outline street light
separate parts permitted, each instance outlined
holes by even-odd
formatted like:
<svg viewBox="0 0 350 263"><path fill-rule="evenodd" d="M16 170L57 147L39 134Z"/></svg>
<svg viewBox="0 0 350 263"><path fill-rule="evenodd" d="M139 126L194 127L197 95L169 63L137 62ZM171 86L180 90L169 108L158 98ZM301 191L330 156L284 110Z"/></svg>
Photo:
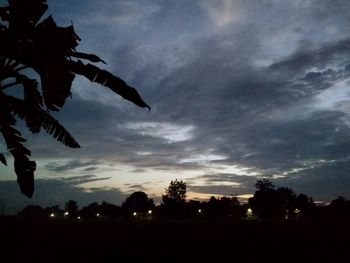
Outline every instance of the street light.
<svg viewBox="0 0 350 263"><path fill-rule="evenodd" d="M152 214L152 210L148 210L148 214Z"/></svg>
<svg viewBox="0 0 350 263"><path fill-rule="evenodd" d="M250 208L248 208L246 214L247 219L253 219L253 210Z"/></svg>

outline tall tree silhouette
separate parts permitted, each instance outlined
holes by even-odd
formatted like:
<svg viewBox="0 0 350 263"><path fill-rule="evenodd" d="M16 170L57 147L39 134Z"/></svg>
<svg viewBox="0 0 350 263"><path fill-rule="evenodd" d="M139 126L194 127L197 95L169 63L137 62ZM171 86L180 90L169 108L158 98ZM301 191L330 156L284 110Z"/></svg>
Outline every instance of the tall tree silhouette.
<svg viewBox="0 0 350 263"><path fill-rule="evenodd" d="M168 188L164 189L166 194L162 196L162 199L164 203L165 204L169 203L180 204L184 203L186 198L186 187L187 189L186 183L181 180L179 181L176 179L175 181L171 181Z"/></svg>
<svg viewBox="0 0 350 263"><path fill-rule="evenodd" d="M26 141L15 127L17 117L24 120L29 130L33 133L38 133L43 129L56 139L69 147L76 148L81 147L72 136L55 118L50 115L50 111L58 111L63 107L67 97L71 94L71 86L76 75L81 75L92 81L107 87L116 93L140 107L150 108L143 100L135 89L121 79L106 71L89 63L85 64L82 60L87 60L94 63L105 62L94 54L88 54L76 51L80 39L74 31L73 26L59 27L51 16L39 21L48 8L46 0L8 0L8 6L0 7L0 131L4 138L8 151L14 156L14 168L21 191L24 195L31 197L34 190L34 172L36 168L36 163L29 159L31 152L22 144ZM10 96L7 91L10 87L22 85L24 97ZM5 155L0 153L0 162L7 165ZM40 78L40 84L34 77L34 71Z"/></svg>
<svg viewBox="0 0 350 263"><path fill-rule="evenodd" d="M262 179L257 181L255 185L256 189L253 197L249 199L249 205L253 210L256 215L261 218L276 218L276 213L278 210L279 205L278 198L278 194L275 187L269 179Z"/></svg>
<svg viewBox="0 0 350 263"><path fill-rule="evenodd" d="M165 190L165 195L162 195L162 200L163 202L161 206L161 212L163 216L167 217L178 218L182 218L186 217L191 214L190 210L192 210L190 208L186 202L186 190L187 188L186 183L181 180L175 180L170 182L169 186Z"/></svg>

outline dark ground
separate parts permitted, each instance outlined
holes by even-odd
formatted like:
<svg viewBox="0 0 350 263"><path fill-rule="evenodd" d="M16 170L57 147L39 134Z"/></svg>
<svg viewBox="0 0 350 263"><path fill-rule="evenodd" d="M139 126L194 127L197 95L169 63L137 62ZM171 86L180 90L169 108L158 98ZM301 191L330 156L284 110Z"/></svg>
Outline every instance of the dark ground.
<svg viewBox="0 0 350 263"><path fill-rule="evenodd" d="M78 222L12 219L0 219L0 249L2 262L151 262L300 262L350 262L350 221L251 221L178 221L102 221Z"/></svg>

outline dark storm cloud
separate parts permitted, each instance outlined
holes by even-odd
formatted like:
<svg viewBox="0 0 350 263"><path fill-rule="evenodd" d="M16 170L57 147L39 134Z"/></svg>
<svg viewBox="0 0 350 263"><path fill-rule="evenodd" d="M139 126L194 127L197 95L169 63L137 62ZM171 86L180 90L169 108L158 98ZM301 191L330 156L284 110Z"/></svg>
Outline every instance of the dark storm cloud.
<svg viewBox="0 0 350 263"><path fill-rule="evenodd" d="M350 162L348 158L343 160L334 160L312 165L298 173L290 174L288 178L280 179L276 179L275 183L278 185L292 187L297 193L305 193L312 197L316 200L329 201L341 196L348 198L350 198L349 192L350 186L349 180L350 168Z"/></svg>
<svg viewBox="0 0 350 263"><path fill-rule="evenodd" d="M32 136L28 134L30 147L32 150L34 158L38 158L49 159L55 156L57 160L49 162L44 168L53 172L67 172L75 170L87 171L83 169L94 169L94 172L102 170L111 165L120 163L129 164L137 168L153 168L162 170L175 169L196 169L199 165L187 163L179 164L179 161L189 157L192 153L182 152L186 142L181 142L169 143L166 139L143 134L139 131L127 128L127 124L131 122L139 123L139 118L135 119L127 113L123 114L122 110L116 108L111 105L105 105L98 102L83 100L78 97L73 97L72 101L69 101L58 117L67 128L79 142L83 148L79 149L71 149L60 144L47 136ZM146 155L138 154L138 152L149 152L152 154ZM71 161L66 161L67 158L71 158ZM53 145L56 147L48 147L48 145Z"/></svg>
<svg viewBox="0 0 350 263"><path fill-rule="evenodd" d="M243 145L238 153L232 148L226 149L226 154L231 156L230 161L237 162L247 166L252 166L264 173L276 173L288 170L297 167L303 167L308 165L308 160L316 160L323 159L328 160L345 158L349 153L349 148L350 130L344 121L345 114L341 112L324 111L311 114L309 116L297 118L287 121L268 121L258 122L252 127L245 130L244 137L238 138ZM234 146L234 140L229 143Z"/></svg>
<svg viewBox="0 0 350 263"><path fill-rule="evenodd" d="M253 188L247 188L239 186L221 185L189 185L188 188L189 191L197 193L210 194L214 196L219 195L219 196L240 195L249 194L253 192Z"/></svg>
<svg viewBox="0 0 350 263"><path fill-rule="evenodd" d="M349 63L350 53L350 42L349 38L335 43L332 43L315 50L300 50L293 54L287 58L270 66L270 68L276 75L281 73L283 78L292 78L301 74L304 74L306 69L315 68L319 70L326 69L333 66L341 66L345 67ZM308 77L316 77L312 75L307 76Z"/></svg>
<svg viewBox="0 0 350 263"><path fill-rule="evenodd" d="M51 206L57 204L63 207L68 200L73 200L77 201L80 207L93 202L100 202L104 201L119 204L127 197L119 188L98 188L90 189L87 191L77 185L87 180L75 177L77 178L45 179L36 179L36 186L35 195L30 199L27 198L20 194L17 182L13 181L0 181L0 198L4 206L5 213L10 214L16 213L27 205L31 205L35 204L43 206Z"/></svg>
<svg viewBox="0 0 350 263"><path fill-rule="evenodd" d="M62 178L60 178L61 181L65 183L68 183L72 185L76 186L87 183L92 182L107 180L111 178L112 177L98 177L95 175L86 175L82 176L73 176Z"/></svg>
<svg viewBox="0 0 350 263"><path fill-rule="evenodd" d="M135 169L131 171L134 173L142 173L146 172L146 169L138 168Z"/></svg>
<svg viewBox="0 0 350 263"><path fill-rule="evenodd" d="M239 185L243 185L247 187L255 186L254 185L256 180L256 176L250 176L233 174L227 173L212 173L214 174L209 174L198 176L187 180L201 180L205 181L208 185L212 184L223 183L223 182L227 183L231 183Z"/></svg>
<svg viewBox="0 0 350 263"><path fill-rule="evenodd" d="M148 184L146 183L144 184L139 184L129 185L127 186L129 190L133 192L136 191L141 191L146 192L148 188L144 186Z"/></svg>
<svg viewBox="0 0 350 263"><path fill-rule="evenodd" d="M314 102L314 97L322 91L332 87L335 83L349 77L348 65L350 58L349 40L333 43L314 50L301 50L267 68L257 68L253 63L249 64L250 57L241 49L238 61L243 61L242 65L222 56L228 51L218 47L221 41L208 41L195 46L206 57L194 57L192 61L165 78L161 83L157 94L164 98L161 102L156 104L164 114L163 116L180 123L192 123L196 127L194 139L189 143L195 149L213 148L214 152L229 157L218 163L231 164L238 164L255 169L265 176L280 175L296 168L306 168L316 160L342 159L349 155L349 138L350 130L347 124L348 114L334 109L318 109ZM299 179L301 184L310 175L302 173ZM176 94L175 98L169 94ZM216 190L221 188L215 185ZM232 49L232 53L238 53ZM341 188L341 184L336 184Z"/></svg>
<svg viewBox="0 0 350 263"><path fill-rule="evenodd" d="M82 47L97 47L103 54L111 50L110 62L107 68L137 88L145 99L153 107L151 113L145 112L124 101L108 90L82 81L76 83L73 89L73 99L68 101L63 110L56 115L81 144L83 149L67 149L47 137L30 137L30 143L34 158L49 159L73 159L61 164L50 163L44 168L53 172L76 170L98 172L107 164L126 164L135 168L134 172L149 170L173 171L206 169L212 165L237 165L259 173L263 176L283 175L291 177L301 186L304 182L311 190L313 182L329 182L324 172L334 159L329 174L342 170L346 171L346 165L340 161L349 157L349 108L345 105L349 97L344 95L345 102L322 109L316 96L330 89L337 83L350 77L349 1L253 1L236 1L225 22L216 5L192 1L150 1L150 7L143 1L129 4L125 1L109 1L96 7L94 17L81 13L90 6L96 6L96 2L90 0L80 4L52 0L53 9L60 13L60 20L65 16L64 10L78 13L77 28L83 31L77 34L90 44ZM200 186L190 185L192 191L229 193L234 190L244 194L251 188L253 177L233 176L226 174L214 173L202 178L207 185ZM192 127L188 137L173 141L157 132L165 125L148 130L145 125L132 129L132 124L165 123L174 125L179 130L183 127ZM221 160L207 160L204 164L194 160L197 155L221 155ZM348 185L340 183L345 177L330 177L341 190ZM220 185L234 180L242 187ZM304 170L317 163L317 169ZM127 23L130 16L138 23ZM100 9L105 5L110 5L110 9ZM97 40L90 37L96 33Z"/></svg>
<svg viewBox="0 0 350 263"><path fill-rule="evenodd" d="M57 173L63 173L72 171L74 169L81 169L84 171L92 171L97 170L97 168L93 166L99 165L101 163L94 161L88 161L84 162L79 160L72 160L65 163L55 162L51 162L43 167L49 171Z"/></svg>
<svg viewBox="0 0 350 263"><path fill-rule="evenodd" d="M254 192L254 187L256 180L256 176L250 176L233 174L225 173L213 173L199 176L192 178L187 179L186 182L188 182L188 190L193 192L217 195L230 195L232 194L237 195L246 194ZM197 182L200 181L200 184Z"/></svg>
<svg viewBox="0 0 350 263"><path fill-rule="evenodd" d="M258 41L253 36L249 44L233 41L229 35L218 38L208 38L192 44L193 54L187 52L186 60L183 65L174 70L169 74L165 74L153 90L153 104L154 110L151 114L139 116L135 111L127 112L110 105L74 98L79 107L68 106L62 117L65 121L79 137L84 147L82 155L88 158L107 159L141 168L149 168L157 170L183 170L204 168L201 164L193 162L181 163L182 160L207 151L223 156L227 159L211 163L229 165L238 164L259 172L264 176L270 176L308 166L312 161L322 159L329 160L343 158L348 155L349 128L344 121L348 117L343 111L308 109L316 93L331 87L336 81L347 78L350 72L346 69L350 55L346 48L349 42L345 40L313 50L300 50L282 60L267 67L259 67L254 64L254 50L259 48ZM194 125L193 136L190 140L171 143L164 139L155 137L127 128L127 123L136 123L156 120L160 122L166 121L180 125ZM246 33L237 32L243 39L247 39ZM150 155L138 155L137 152L150 152ZM182 151L186 148L192 148L189 152ZM226 54L235 54L234 58ZM142 81L134 79L135 83Z"/></svg>

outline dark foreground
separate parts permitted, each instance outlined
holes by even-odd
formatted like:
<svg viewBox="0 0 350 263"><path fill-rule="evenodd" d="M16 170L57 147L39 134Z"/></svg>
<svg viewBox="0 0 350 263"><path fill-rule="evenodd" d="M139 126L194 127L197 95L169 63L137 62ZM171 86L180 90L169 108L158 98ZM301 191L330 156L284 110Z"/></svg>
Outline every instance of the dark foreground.
<svg viewBox="0 0 350 263"><path fill-rule="evenodd" d="M108 221L78 222L54 221L35 221L7 219L0 219L0 245L2 262L151 262L296 262L350 262L350 224L346 221L240 221L236 222L228 221Z"/></svg>

